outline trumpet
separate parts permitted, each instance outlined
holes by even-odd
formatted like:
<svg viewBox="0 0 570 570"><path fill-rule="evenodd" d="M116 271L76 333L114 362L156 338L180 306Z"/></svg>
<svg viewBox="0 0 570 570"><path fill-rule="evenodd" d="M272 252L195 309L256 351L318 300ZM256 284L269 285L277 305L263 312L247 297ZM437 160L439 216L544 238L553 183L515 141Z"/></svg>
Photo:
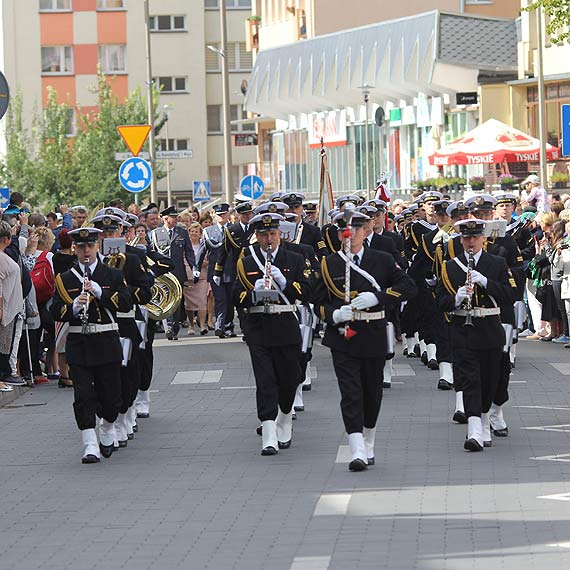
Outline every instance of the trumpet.
<svg viewBox="0 0 570 570"><path fill-rule="evenodd" d="M82 288L81 295L87 294L87 299L83 307L81 316L82 334L87 334L89 325L89 317L88 313L89 309L89 301L90 297L86 290L86 285L90 280L89 259L87 256L84 261L84 275L83 284Z"/></svg>
<svg viewBox="0 0 570 570"><path fill-rule="evenodd" d="M468 255L468 263L466 275L466 279L465 286L471 291L473 287L472 277L472 273L474 268L474 257L473 250L469 249L467 253ZM472 317L472 292L465 302L465 308L467 312L465 321L464 326L473 326Z"/></svg>

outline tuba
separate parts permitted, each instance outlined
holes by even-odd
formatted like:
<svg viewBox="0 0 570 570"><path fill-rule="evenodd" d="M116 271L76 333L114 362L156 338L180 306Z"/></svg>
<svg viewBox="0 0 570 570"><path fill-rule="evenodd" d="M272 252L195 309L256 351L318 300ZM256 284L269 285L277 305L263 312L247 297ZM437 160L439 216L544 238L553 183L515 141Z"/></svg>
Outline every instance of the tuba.
<svg viewBox="0 0 570 570"><path fill-rule="evenodd" d="M172 315L179 305L182 299L182 288L177 278L170 272L174 266L171 260L157 252L151 251L147 257L147 263L150 272L154 277L154 283L151 288L152 298L145 307L149 312L149 318L156 321L160 321Z"/></svg>

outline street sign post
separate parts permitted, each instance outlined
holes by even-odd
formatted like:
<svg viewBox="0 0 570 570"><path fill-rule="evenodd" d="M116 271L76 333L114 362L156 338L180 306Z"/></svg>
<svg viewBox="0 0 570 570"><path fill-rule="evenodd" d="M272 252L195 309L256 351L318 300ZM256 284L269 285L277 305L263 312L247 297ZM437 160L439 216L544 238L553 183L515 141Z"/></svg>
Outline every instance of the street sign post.
<svg viewBox="0 0 570 570"><path fill-rule="evenodd" d="M10 188L6 187L0 187L0 208L5 209L9 204L10 192Z"/></svg>
<svg viewBox="0 0 570 570"><path fill-rule="evenodd" d="M140 157L132 157L123 162L119 169L119 180L121 184L127 191L135 193L142 192L150 185L152 178L152 172L151 165Z"/></svg>
<svg viewBox="0 0 570 570"><path fill-rule="evenodd" d="M157 151L155 158L158 160L167 159L171 160L176 159L193 158L193 150L175 150L173 151ZM115 153L115 160L119 161L123 161L133 156L130 152L122 152L120 153ZM143 151L138 153L138 157L148 160L150 157L149 152Z"/></svg>
<svg viewBox="0 0 570 570"><path fill-rule="evenodd" d="M264 190L264 184L263 180L259 177L255 175L249 175L241 179L240 185L240 192L244 195L251 199L255 200L260 198L263 194Z"/></svg>
<svg viewBox="0 0 570 570"><path fill-rule="evenodd" d="M2 72L0 72L0 119L3 118L8 108L9 103L10 99L10 93L9 86L7 82L6 78Z"/></svg>
<svg viewBox="0 0 570 570"><path fill-rule="evenodd" d="M209 201L211 198L211 185L210 181L193 181L193 202Z"/></svg>
<svg viewBox="0 0 570 570"><path fill-rule="evenodd" d="M561 116L562 126L561 130L562 138L562 156L570 156L570 104L565 104L561 106Z"/></svg>

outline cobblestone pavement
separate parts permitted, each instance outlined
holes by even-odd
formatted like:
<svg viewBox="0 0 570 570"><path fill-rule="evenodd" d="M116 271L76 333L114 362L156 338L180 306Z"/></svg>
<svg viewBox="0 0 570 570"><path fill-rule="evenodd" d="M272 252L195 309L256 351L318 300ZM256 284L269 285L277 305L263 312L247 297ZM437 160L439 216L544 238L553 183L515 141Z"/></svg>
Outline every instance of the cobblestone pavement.
<svg viewBox="0 0 570 570"><path fill-rule="evenodd" d="M97 465L82 465L80 437L72 416L72 392L43 384L0 409L0 570L175 569L319 570L349 568L405 570L554 569L570 568L570 351L549 343L521 341L507 416L511 434L477 455L462 451L465 428L451 423L453 393L436 391L437 374L424 368L417 359L396 358L397 377L385 396L378 428L375 466L362 473L348 473L345 457L347 449L339 409L339 396L328 351L319 345L314 348L314 390L305 394L306 411L298 414L292 447L273 457L260 457L252 373L246 346L238 339L194 338L172 343L157 340L151 418L140 421L140 431L129 446Z"/></svg>

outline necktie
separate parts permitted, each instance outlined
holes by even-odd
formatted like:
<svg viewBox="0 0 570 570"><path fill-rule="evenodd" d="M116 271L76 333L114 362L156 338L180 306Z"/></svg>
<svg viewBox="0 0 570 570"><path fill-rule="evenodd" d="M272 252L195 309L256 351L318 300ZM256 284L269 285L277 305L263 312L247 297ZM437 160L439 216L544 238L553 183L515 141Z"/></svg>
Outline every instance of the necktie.
<svg viewBox="0 0 570 570"><path fill-rule="evenodd" d="M353 257L353 261L356 266L359 266L359 257L358 255L354 255Z"/></svg>
<svg viewBox="0 0 570 570"><path fill-rule="evenodd" d="M245 232L247 233L249 229L249 224L246 224L245 227Z"/></svg>
<svg viewBox="0 0 570 570"><path fill-rule="evenodd" d="M173 229L169 229L169 238L172 239L173 231Z"/></svg>

